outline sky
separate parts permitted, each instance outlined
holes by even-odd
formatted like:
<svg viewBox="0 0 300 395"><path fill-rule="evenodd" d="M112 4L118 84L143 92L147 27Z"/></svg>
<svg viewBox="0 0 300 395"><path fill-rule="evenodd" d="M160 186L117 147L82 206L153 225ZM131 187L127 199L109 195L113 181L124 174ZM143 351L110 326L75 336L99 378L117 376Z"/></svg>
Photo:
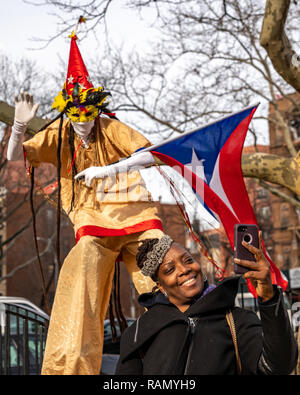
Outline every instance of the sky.
<svg viewBox="0 0 300 395"><path fill-rule="evenodd" d="M0 40L0 51L10 56L14 59L24 57L35 60L40 67L44 70L52 73L60 68L60 58L67 64L69 53L69 45L70 41L68 37L69 33L50 42L46 48L42 48L44 43L32 40L35 38L39 38L43 39L55 35L57 31L57 18L53 13L54 9L49 6L36 6L23 2L23 0L11 0L5 2L1 9ZM134 10L120 7L124 2L120 0L110 5L107 21L110 41L118 45L124 44L128 46L132 46L142 51L154 34L154 30L149 27L155 19L155 13L148 8L142 15L142 19ZM89 59L91 54L98 48L96 38L101 38L101 33L96 30L96 35L90 34L88 39L84 39L80 42L80 29L78 33L79 39L79 47L84 60ZM264 144L268 144L268 137L266 121L257 121L252 123L260 131L264 131L260 134L258 142ZM256 113L257 116L266 113L267 108L265 103L261 103ZM245 145L249 145L253 144L253 140L249 132L248 134ZM75 21L78 16L76 14Z"/></svg>
<svg viewBox="0 0 300 395"><path fill-rule="evenodd" d="M37 60L40 65L50 69L51 65L59 52L61 52L62 46L61 40L51 45L48 50L38 51L34 51L29 48L38 47L31 40L33 36L45 35L48 33L46 29L47 26L51 26L51 16L47 14L45 9L26 4L21 0L12 0L6 2L1 11L2 19L0 26L0 50L13 57L14 58L18 58L24 56L28 58Z"/></svg>
<svg viewBox="0 0 300 395"><path fill-rule="evenodd" d="M49 44L45 49L41 48L44 44L33 40L33 38L39 38L44 39L56 33L57 31L56 25L58 21L50 6L36 6L26 3L21 0L9 0L1 7L0 42L0 50L15 57L19 57L24 56L36 60L38 64L46 70L52 71L57 68L59 61L59 57L67 61L69 49L69 40L68 35L71 31L63 37L59 37ZM109 9L107 21L110 34L110 39L119 44L123 42L136 46L141 45L153 34L153 30L147 27L145 23L134 11L120 7L121 2L113 3ZM91 39L83 41L80 47L83 58L88 58L90 53L95 51L95 42L91 34ZM142 16L146 18L150 23L154 16L150 10ZM78 33L80 40L80 29ZM75 15L74 20L79 16Z"/></svg>

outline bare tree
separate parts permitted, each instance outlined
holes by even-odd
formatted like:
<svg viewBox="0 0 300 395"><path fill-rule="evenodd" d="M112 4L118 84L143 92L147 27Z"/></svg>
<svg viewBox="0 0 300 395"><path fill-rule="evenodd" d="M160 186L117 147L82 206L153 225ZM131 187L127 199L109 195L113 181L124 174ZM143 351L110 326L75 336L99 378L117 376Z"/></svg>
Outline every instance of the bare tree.
<svg viewBox="0 0 300 395"><path fill-rule="evenodd" d="M23 297L30 291L31 296L38 305L44 306L40 275L32 234L32 218L30 206L30 181L27 175L23 160L15 162L8 162L6 158L7 145L11 130L14 114L14 97L21 88L25 91L35 91L35 97L41 104L41 113L43 117L49 113L53 96L51 91L50 78L38 69L35 63L27 59L14 60L3 53L0 57L0 98L4 101L0 102L0 113L5 115L0 119L7 125L3 125L0 143L0 187L1 191L0 202L1 209L0 228L0 289L5 282L9 290L12 286L15 292L18 287ZM56 237L55 216L50 213L56 209L48 204L49 200L41 199L41 191L45 186L54 181L56 172L51 170L49 166L42 166L37 172L39 187L34 189L34 208L37 219L40 252L44 262L43 267L48 288L53 287L56 256L52 241ZM36 130L41 126L35 126L47 122L42 117L32 122L33 128L28 130L29 134ZM64 219L63 226L68 227L68 222ZM31 286L21 287L25 283ZM18 281L20 285L16 288Z"/></svg>
<svg viewBox="0 0 300 395"><path fill-rule="evenodd" d="M4 53L0 53L0 100L9 105L14 105L14 101L15 95L19 93L20 89L26 91L35 93L35 100L40 103L39 113L41 117L49 116L50 111L50 105L54 93L52 77L40 70L35 61L30 60L26 58L14 59Z"/></svg>
<svg viewBox="0 0 300 395"><path fill-rule="evenodd" d="M263 2L243 1L176 1L160 1L154 2L130 1L130 6L143 7L154 7L157 11L158 28L161 32L160 39L144 54L122 52L121 48L116 49L108 48L107 52L94 67L94 74L109 87L113 94L117 111L131 111L140 115L131 118L139 130L163 138L167 137L173 132L182 132L193 129L199 125L257 101L262 101L265 111L259 113L256 119L264 120L284 132L284 142L287 148L287 157L258 153L243 156L242 168L244 176L253 177L283 186L289 189L295 197L281 193L281 197L285 198L299 209L300 183L299 154L295 145L290 115L282 112L279 107L278 96L283 97L290 103L292 113L296 116L299 100L292 94L293 90L274 70L271 62L259 42L260 32L263 15ZM273 106L274 115L270 118L267 106ZM257 128L250 127L254 136L260 132ZM290 24L293 28L293 17Z"/></svg>
<svg viewBox="0 0 300 395"><path fill-rule="evenodd" d="M242 166L244 175L284 186L298 197L280 194L299 208L300 185L299 178L299 156L293 142L290 120L279 110L277 96L281 95L291 102L291 106L298 107L289 85L284 82L273 69L270 59L261 46L259 41L264 12L265 1L254 2L250 0L204 0L200 1L158 0L154 2L146 0L125 0L119 5L129 7L138 12L149 9L156 12L156 20L153 24L159 32L158 38L145 53L127 53L120 48L112 48L107 40L107 51L95 65L94 69L97 79L112 91L116 109L127 113L131 112L140 115L129 118L136 121L136 127L143 132L164 138L175 132L190 130L213 119L260 100L266 105L274 105L275 115L270 120L267 110L255 117L271 122L284 131L285 143L288 149L289 159L258 153L244 156ZM48 42L58 35L68 33L74 26L80 14L87 18L87 24L82 29L82 34L87 34L102 26L109 36L108 12L114 0L67 1L37 0L33 1L25 0L29 4L51 6L58 19L58 33L48 38L40 38L41 42ZM296 15L288 19L288 28L292 33L295 28ZM277 171L279 161L291 176L287 178ZM251 127L254 136L260 131ZM268 162L268 172L264 170ZM286 16L287 10L281 13Z"/></svg>

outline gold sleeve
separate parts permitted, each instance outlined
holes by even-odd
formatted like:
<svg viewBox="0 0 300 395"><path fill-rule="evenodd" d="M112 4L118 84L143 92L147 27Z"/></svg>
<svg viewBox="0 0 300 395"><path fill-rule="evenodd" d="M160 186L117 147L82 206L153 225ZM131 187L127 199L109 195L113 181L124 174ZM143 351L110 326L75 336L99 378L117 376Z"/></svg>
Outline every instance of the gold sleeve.
<svg viewBox="0 0 300 395"><path fill-rule="evenodd" d="M59 120L50 125L47 129L36 134L36 135L22 144L26 152L26 157L32 166L37 167L42 163L50 163L57 166L57 150L58 138ZM66 124L63 125L62 135L65 136L65 132Z"/></svg>
<svg viewBox="0 0 300 395"><path fill-rule="evenodd" d="M119 121L115 121L113 125L112 131L114 139L118 146L122 147L122 151L124 151L127 156L133 154L136 150L150 146L151 144L147 138L143 136L143 135L127 125Z"/></svg>

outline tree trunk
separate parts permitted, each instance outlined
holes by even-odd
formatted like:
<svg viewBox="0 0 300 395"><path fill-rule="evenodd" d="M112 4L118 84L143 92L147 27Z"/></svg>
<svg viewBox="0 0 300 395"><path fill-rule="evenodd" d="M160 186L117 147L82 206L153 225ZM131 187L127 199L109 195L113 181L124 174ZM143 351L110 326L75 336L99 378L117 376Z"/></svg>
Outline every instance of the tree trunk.
<svg viewBox="0 0 300 395"><path fill-rule="evenodd" d="M280 157L280 156L263 153L255 153L253 154L247 154L242 156L242 168L243 176L246 177L256 178L276 184L287 188L299 197L300 197L300 152L296 157L292 158Z"/></svg>
<svg viewBox="0 0 300 395"><path fill-rule="evenodd" d="M290 0L266 0L266 4L263 24L260 37L260 44L265 48L274 67L284 80L298 91L300 91L300 62L297 55L293 50L284 30L286 20L290 5Z"/></svg>

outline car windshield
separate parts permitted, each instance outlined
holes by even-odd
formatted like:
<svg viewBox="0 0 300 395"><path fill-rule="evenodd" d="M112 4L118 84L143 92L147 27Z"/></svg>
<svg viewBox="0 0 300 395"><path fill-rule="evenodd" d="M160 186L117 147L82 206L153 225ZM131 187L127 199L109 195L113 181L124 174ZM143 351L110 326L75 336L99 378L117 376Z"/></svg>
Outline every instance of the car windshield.
<svg viewBox="0 0 300 395"><path fill-rule="evenodd" d="M110 338L112 335L111 325L109 320L105 320L104 325L104 337L106 338ZM115 325L117 333L117 337L118 337L122 334L121 333L118 321L115 318ZM127 321L128 326L130 326L135 320L136 319L128 318Z"/></svg>

